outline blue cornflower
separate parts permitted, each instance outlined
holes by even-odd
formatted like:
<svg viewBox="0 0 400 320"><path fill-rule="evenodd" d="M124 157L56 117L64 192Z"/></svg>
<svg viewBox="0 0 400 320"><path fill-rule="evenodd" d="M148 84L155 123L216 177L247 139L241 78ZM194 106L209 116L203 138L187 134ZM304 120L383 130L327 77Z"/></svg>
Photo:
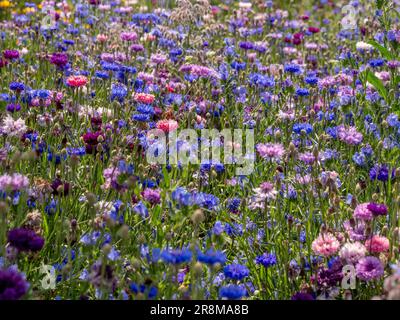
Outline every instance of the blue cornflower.
<svg viewBox="0 0 400 320"><path fill-rule="evenodd" d="M144 114L153 115L155 112L153 106L148 104L141 104L137 106L136 110L141 113Z"/></svg>
<svg viewBox="0 0 400 320"><path fill-rule="evenodd" d="M224 231L224 225L220 222L222 221L216 221L212 230L212 231L215 235L219 235L223 233Z"/></svg>
<svg viewBox="0 0 400 320"><path fill-rule="evenodd" d="M226 266L225 266L223 270L225 276L231 279L236 280L241 280L248 276L249 276L250 271L249 270L245 265L237 264L231 264Z"/></svg>
<svg viewBox="0 0 400 320"><path fill-rule="evenodd" d="M386 120L388 122L389 126L394 127L400 127L400 121L398 119L398 115L393 113L389 115Z"/></svg>
<svg viewBox="0 0 400 320"><path fill-rule="evenodd" d="M307 135L313 132L313 128L311 124L305 123L297 123L293 125L293 132L299 134L304 130Z"/></svg>
<svg viewBox="0 0 400 320"><path fill-rule="evenodd" d="M209 265L213 265L217 263L221 264L221 265L225 264L226 260L226 255L221 251L210 249L203 253L200 251L198 252L197 259L198 261Z"/></svg>
<svg viewBox="0 0 400 320"><path fill-rule="evenodd" d="M239 236L243 234L243 226L239 224L235 223L231 224L227 223L226 222L224 231L230 236Z"/></svg>
<svg viewBox="0 0 400 320"><path fill-rule="evenodd" d="M116 100L122 103L128 92L126 86L120 83L113 83L111 87L111 101Z"/></svg>
<svg viewBox="0 0 400 320"><path fill-rule="evenodd" d="M255 73L253 73L249 75L249 80L250 84L257 85L255 86L262 87L274 87L275 85L275 81L273 77L269 77L261 74Z"/></svg>
<svg viewBox="0 0 400 320"><path fill-rule="evenodd" d="M254 49L254 44L251 42L245 41L241 41L243 42L239 42L239 46L241 49L248 50Z"/></svg>
<svg viewBox="0 0 400 320"><path fill-rule="evenodd" d="M309 90L305 88L298 88L295 93L297 94L295 95L302 96L308 96L309 94Z"/></svg>
<svg viewBox="0 0 400 320"><path fill-rule="evenodd" d="M228 199L227 203L227 207L229 211L233 213L237 213L240 205L241 203L241 199L236 197L234 198Z"/></svg>
<svg viewBox="0 0 400 320"><path fill-rule="evenodd" d="M143 218L147 218L149 215L148 210L144 203L141 201L133 207L133 211L138 214Z"/></svg>
<svg viewBox="0 0 400 320"><path fill-rule="evenodd" d="M315 76L308 76L305 78L305 82L310 85L314 85L318 83L318 78Z"/></svg>
<svg viewBox="0 0 400 320"><path fill-rule="evenodd" d="M375 166L371 168L369 173L371 181L372 180L376 180L383 181L383 182L388 181L389 177L389 167L386 165L382 165L376 164ZM394 169L392 172L392 179L394 175Z"/></svg>
<svg viewBox="0 0 400 320"><path fill-rule="evenodd" d="M284 71L290 73L299 73L301 70L300 66L296 64L286 64L284 67Z"/></svg>
<svg viewBox="0 0 400 320"><path fill-rule="evenodd" d="M219 296L222 298L225 298L231 300L236 300L241 298L247 294L247 292L244 286L239 285L235 285L231 284L231 285L224 286L220 288L219 292Z"/></svg>
<svg viewBox="0 0 400 320"><path fill-rule="evenodd" d="M95 70L95 75L97 78L104 79L108 79L109 77L109 73L106 71L97 70L96 72Z"/></svg>
<svg viewBox="0 0 400 320"><path fill-rule="evenodd" d="M231 68L236 70L237 71L244 70L246 68L246 64L245 62L241 63L237 61L235 61L231 63Z"/></svg>
<svg viewBox="0 0 400 320"><path fill-rule="evenodd" d="M11 82L9 86L9 89L13 91L23 91L25 89L25 85L23 83L19 82Z"/></svg>
<svg viewBox="0 0 400 320"><path fill-rule="evenodd" d="M267 268L276 264L277 262L276 255L272 253L270 254L266 252L266 253L263 254L256 257L255 262L256 264L260 264Z"/></svg>
<svg viewBox="0 0 400 320"><path fill-rule="evenodd" d="M140 122L148 122L152 119L150 119L150 115L149 114L145 114L142 113L138 114L133 114L132 116L132 120L133 120Z"/></svg>
<svg viewBox="0 0 400 320"><path fill-rule="evenodd" d="M377 67L379 67L383 65L384 64L384 60L383 59L379 59L380 58L376 59L372 59L368 61L369 65L374 68Z"/></svg>
<svg viewBox="0 0 400 320"><path fill-rule="evenodd" d="M366 162L366 157L363 153L359 153L357 152L353 155L352 160L359 166L364 166Z"/></svg>
<svg viewBox="0 0 400 320"><path fill-rule="evenodd" d="M176 249L174 250L170 249L166 249L161 252L161 258L165 263L174 264L178 264L187 263L191 261L192 256L192 252L188 249Z"/></svg>
<svg viewBox="0 0 400 320"><path fill-rule="evenodd" d="M219 202L219 201L218 197L214 196L215 195L199 192L201 193L197 193L193 194L193 202L201 207L207 208L208 210L212 210L216 208L218 206Z"/></svg>

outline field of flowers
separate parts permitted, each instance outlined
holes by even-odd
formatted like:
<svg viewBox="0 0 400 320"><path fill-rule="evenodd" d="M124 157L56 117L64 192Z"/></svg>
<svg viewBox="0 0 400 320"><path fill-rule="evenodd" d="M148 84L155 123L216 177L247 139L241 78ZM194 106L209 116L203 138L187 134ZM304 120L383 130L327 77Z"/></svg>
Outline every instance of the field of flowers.
<svg viewBox="0 0 400 320"><path fill-rule="evenodd" d="M400 299L400 112L399 93L400 17L397 0L360 1L309 0L299 1L128 0L0 1L0 299L66 300L71 299L248 299L252 300L285 299L302 300L325 299ZM238 176L239 157L228 163L213 160L189 163L150 163L145 155L159 142L149 131L156 129L169 135L184 129L249 130L254 133L254 149L243 152L243 157L254 162L252 173ZM178 146L199 153L198 144L179 139ZM209 142L223 148L229 143L220 137ZM233 145L241 150L245 142Z"/></svg>

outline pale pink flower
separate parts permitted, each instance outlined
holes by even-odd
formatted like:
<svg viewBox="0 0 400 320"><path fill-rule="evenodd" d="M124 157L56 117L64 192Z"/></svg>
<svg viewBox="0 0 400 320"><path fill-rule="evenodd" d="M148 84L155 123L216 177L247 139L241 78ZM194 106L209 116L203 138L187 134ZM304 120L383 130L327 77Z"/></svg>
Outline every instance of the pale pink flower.
<svg viewBox="0 0 400 320"><path fill-rule="evenodd" d="M338 250L340 246L340 244L336 237L330 233L321 233L318 237L318 238L313 241L312 246L312 250L317 254L322 256L326 256L326 257L334 255Z"/></svg>
<svg viewBox="0 0 400 320"><path fill-rule="evenodd" d="M367 220L372 220L374 216L373 215L373 214L368 208L369 203L363 203L359 205L358 204L353 213L353 217L359 219L369 221Z"/></svg>
<svg viewBox="0 0 400 320"><path fill-rule="evenodd" d="M385 237L383 236L375 235L371 238L366 240L365 245L366 248L372 253L377 253L386 252L389 250L390 244L389 240Z"/></svg>
<svg viewBox="0 0 400 320"><path fill-rule="evenodd" d="M273 143L261 144L261 143L256 146L256 149L259 154L262 158L269 159L273 159L278 160L282 158L285 152L285 150L282 144Z"/></svg>
<svg viewBox="0 0 400 320"><path fill-rule="evenodd" d="M351 242L349 242L344 244L340 250L339 255L341 259L350 264L356 264L359 260L365 256L367 250L363 244L359 242L349 243Z"/></svg>
<svg viewBox="0 0 400 320"><path fill-rule="evenodd" d="M8 113L5 118L4 118L0 128L0 133L6 134L7 136L14 137L18 137L22 135L22 134L26 132L27 128L25 124L25 120L19 118L15 121Z"/></svg>

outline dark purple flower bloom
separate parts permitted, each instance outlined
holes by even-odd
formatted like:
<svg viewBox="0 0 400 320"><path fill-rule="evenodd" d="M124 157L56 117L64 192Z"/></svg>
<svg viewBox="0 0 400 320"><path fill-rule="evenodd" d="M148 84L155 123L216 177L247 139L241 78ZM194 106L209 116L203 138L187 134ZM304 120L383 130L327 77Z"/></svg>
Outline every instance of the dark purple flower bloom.
<svg viewBox="0 0 400 320"><path fill-rule="evenodd" d="M379 216L386 215L388 211L388 210L385 204L379 204L371 202L371 203L368 204L367 209L371 211L374 216Z"/></svg>
<svg viewBox="0 0 400 320"><path fill-rule="evenodd" d="M20 55L19 56L19 51L17 50L4 50L3 53L4 58L9 60L18 59Z"/></svg>
<svg viewBox="0 0 400 320"><path fill-rule="evenodd" d="M315 300L313 296L310 294L308 293L298 292L292 296L291 299L292 300Z"/></svg>
<svg viewBox="0 0 400 320"><path fill-rule="evenodd" d="M12 268L0 270L0 300L17 300L24 296L28 290L29 286L28 282L26 281L24 276L14 269Z"/></svg>
<svg viewBox="0 0 400 320"><path fill-rule="evenodd" d="M50 62L55 65L59 67L60 68L62 68L66 66L68 62L68 58L67 54L63 53L53 53L50 58Z"/></svg>
<svg viewBox="0 0 400 320"><path fill-rule="evenodd" d="M33 252L40 251L44 245L44 239L40 236L36 234L33 230L22 228L16 228L8 232L8 241L12 247L16 248L19 252L26 251L31 251Z"/></svg>
<svg viewBox="0 0 400 320"><path fill-rule="evenodd" d="M10 103L12 104L8 104L6 108L8 112L12 112L10 113L16 112L21 110L21 108L20 104L16 104Z"/></svg>
<svg viewBox="0 0 400 320"><path fill-rule="evenodd" d="M66 182L62 182L61 180L57 178L52 182L51 187L53 190L53 194L56 195L61 195L65 196L68 195L70 188L70 184ZM62 191L61 189L60 191L59 187L63 187Z"/></svg>
<svg viewBox="0 0 400 320"><path fill-rule="evenodd" d="M389 169L387 165L374 165L376 166L372 167L369 173L371 181L372 180L377 180L385 182L386 181L389 179ZM394 176L394 170L392 170L392 179Z"/></svg>
<svg viewBox="0 0 400 320"><path fill-rule="evenodd" d="M332 265L328 268L323 268L319 269L318 274L317 282L320 287L331 287L335 286L341 281L343 277L342 268L343 267L340 261L339 260L335 260Z"/></svg>

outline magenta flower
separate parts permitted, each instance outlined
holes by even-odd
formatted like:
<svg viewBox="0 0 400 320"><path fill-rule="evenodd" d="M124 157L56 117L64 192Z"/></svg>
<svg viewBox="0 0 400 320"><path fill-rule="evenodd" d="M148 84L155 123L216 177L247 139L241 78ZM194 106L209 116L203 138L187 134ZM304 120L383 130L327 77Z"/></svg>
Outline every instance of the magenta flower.
<svg viewBox="0 0 400 320"><path fill-rule="evenodd" d="M342 125L337 127L337 134L339 139L347 144L352 145L357 145L361 143L363 139L363 137L361 133L357 131L355 127L346 127Z"/></svg>
<svg viewBox="0 0 400 320"><path fill-rule="evenodd" d="M285 150L282 144L266 143L268 144L259 144L255 147L260 156L265 159L278 160L282 158L285 152Z"/></svg>

